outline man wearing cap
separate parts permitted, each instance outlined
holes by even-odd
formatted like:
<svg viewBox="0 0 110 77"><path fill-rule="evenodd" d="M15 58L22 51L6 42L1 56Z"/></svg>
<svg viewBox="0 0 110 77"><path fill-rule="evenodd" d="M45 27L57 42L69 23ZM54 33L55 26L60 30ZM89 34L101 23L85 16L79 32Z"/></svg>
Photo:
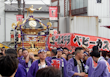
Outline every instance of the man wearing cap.
<svg viewBox="0 0 110 77"><path fill-rule="evenodd" d="M93 57L89 57L86 62L85 70L87 74L88 72L88 77L91 77L91 75L94 70L97 66L97 63L91 58ZM98 46L94 46L92 49L92 52L97 51L99 51Z"/></svg>
<svg viewBox="0 0 110 77"><path fill-rule="evenodd" d="M67 63L67 62L62 56L63 49L59 48L57 48L57 57L60 61L60 68L62 72L62 77L67 77L66 67Z"/></svg>
<svg viewBox="0 0 110 77"><path fill-rule="evenodd" d="M34 61L31 66L28 72L27 77L36 77L36 73L39 69L44 68L51 65L48 61L45 60L46 56L46 51L42 49L38 51L39 60Z"/></svg>
<svg viewBox="0 0 110 77"><path fill-rule="evenodd" d="M90 54L95 62L97 63L97 67L96 67L91 75L91 77L110 77L110 66L108 62L104 59L102 58L104 57L100 57L100 53L97 51L93 51L95 52L91 52Z"/></svg>
<svg viewBox="0 0 110 77"><path fill-rule="evenodd" d="M79 47L78 46L75 50L75 57L72 58L68 61L67 66L67 71L68 77L81 77L85 76L85 73L84 64L81 59L83 59L84 55L84 51L83 48Z"/></svg>

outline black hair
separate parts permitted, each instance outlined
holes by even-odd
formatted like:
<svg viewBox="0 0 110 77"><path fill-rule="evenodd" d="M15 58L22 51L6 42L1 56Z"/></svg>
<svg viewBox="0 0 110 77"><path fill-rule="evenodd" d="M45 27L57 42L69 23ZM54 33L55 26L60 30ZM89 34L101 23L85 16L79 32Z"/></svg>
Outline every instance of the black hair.
<svg viewBox="0 0 110 77"><path fill-rule="evenodd" d="M2 52L5 47L2 47L1 50Z"/></svg>
<svg viewBox="0 0 110 77"><path fill-rule="evenodd" d="M75 52L79 50L83 50L83 48L81 47L76 47L75 50Z"/></svg>
<svg viewBox="0 0 110 77"><path fill-rule="evenodd" d="M108 51L100 51L102 52L102 56L105 58L106 58L107 52Z"/></svg>
<svg viewBox="0 0 110 77"><path fill-rule="evenodd" d="M51 52L55 54L53 55L57 55L57 50L56 49L52 49L52 51Z"/></svg>
<svg viewBox="0 0 110 77"><path fill-rule="evenodd" d="M28 49L22 49L22 52L26 50Z"/></svg>
<svg viewBox="0 0 110 77"><path fill-rule="evenodd" d="M95 50L99 51L99 50L98 46L93 46L92 51L96 51Z"/></svg>
<svg viewBox="0 0 110 77"><path fill-rule="evenodd" d="M107 55L110 59L110 50L108 53L107 51Z"/></svg>
<svg viewBox="0 0 110 77"><path fill-rule="evenodd" d="M96 51L93 51L89 54L93 57L94 55L94 57L99 58L100 56L100 51L99 53L96 49Z"/></svg>
<svg viewBox="0 0 110 77"><path fill-rule="evenodd" d="M65 48L64 46L63 51L64 49L69 51L69 50L66 46Z"/></svg>
<svg viewBox="0 0 110 77"><path fill-rule="evenodd" d="M99 51L102 52L102 55L105 59L106 61L107 51Z"/></svg>
<svg viewBox="0 0 110 77"><path fill-rule="evenodd" d="M67 57L67 62L68 60L69 55L70 56L74 56L72 54L68 54Z"/></svg>
<svg viewBox="0 0 110 77"><path fill-rule="evenodd" d="M12 74L13 76L13 74L16 70L18 66L18 62L17 58L14 57L9 55L4 56L0 57L0 74L3 76L10 77Z"/></svg>
<svg viewBox="0 0 110 77"><path fill-rule="evenodd" d="M19 50L23 49L22 50L24 49L20 48L19 48L18 51L19 53Z"/></svg>
<svg viewBox="0 0 110 77"><path fill-rule="evenodd" d="M84 49L81 47L76 47L75 50L75 55L82 50Z"/></svg>
<svg viewBox="0 0 110 77"><path fill-rule="evenodd" d="M7 55L12 55L17 58L17 53L15 49L7 49L5 53Z"/></svg>
<svg viewBox="0 0 110 77"><path fill-rule="evenodd" d="M37 71L36 76L37 77L61 77L61 71L60 70L55 68L56 67L45 67L47 68L43 68Z"/></svg>
<svg viewBox="0 0 110 77"><path fill-rule="evenodd" d="M75 55L75 52L72 52L72 55Z"/></svg>

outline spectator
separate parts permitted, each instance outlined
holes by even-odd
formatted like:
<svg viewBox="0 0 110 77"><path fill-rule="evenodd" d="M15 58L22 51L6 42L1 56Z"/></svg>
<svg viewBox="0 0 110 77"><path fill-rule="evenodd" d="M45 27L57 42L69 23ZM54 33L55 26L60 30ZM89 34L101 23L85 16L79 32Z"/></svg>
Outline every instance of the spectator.
<svg viewBox="0 0 110 77"><path fill-rule="evenodd" d="M72 52L73 57L75 57L75 52Z"/></svg>
<svg viewBox="0 0 110 77"><path fill-rule="evenodd" d="M110 52L107 53L108 58L108 62L110 66Z"/></svg>
<svg viewBox="0 0 110 77"><path fill-rule="evenodd" d="M63 53L67 54L66 55L66 57L69 53L69 49L65 47L64 49L63 47Z"/></svg>
<svg viewBox="0 0 110 77"><path fill-rule="evenodd" d="M0 73L2 76L3 77L14 77L17 70L18 65L18 61L17 58L16 58L12 56L7 55L5 56L0 57Z"/></svg>
<svg viewBox="0 0 110 77"><path fill-rule="evenodd" d="M17 73L16 71L15 77L27 77L27 73L25 67L19 63L18 66ZM15 50L13 49L10 49L6 50L5 54L8 55L14 56L17 60L17 54Z"/></svg>
<svg viewBox="0 0 110 77"><path fill-rule="evenodd" d="M36 77L36 73L39 69L44 68L51 65L48 61L45 60L46 56L46 51L42 49L38 51L38 55L40 59L33 62L28 72L27 77Z"/></svg>
<svg viewBox="0 0 110 77"><path fill-rule="evenodd" d="M1 50L2 54L5 55L5 51L6 51L5 47L2 47Z"/></svg>
<svg viewBox="0 0 110 77"><path fill-rule="evenodd" d="M83 61L82 63L81 59L83 59L84 55L84 53L83 55L84 51L83 48L79 47L78 46L75 50L75 57L70 59L68 62L67 67L67 71L68 77L73 77L71 76L76 77L86 76L85 75L84 71L85 72Z"/></svg>
<svg viewBox="0 0 110 77"><path fill-rule="evenodd" d="M64 53L62 53L62 58L63 58L67 60L67 55Z"/></svg>
<svg viewBox="0 0 110 77"><path fill-rule="evenodd" d="M22 52L22 48L18 49L18 58L19 60L22 59L23 55Z"/></svg>
<svg viewBox="0 0 110 77"><path fill-rule="evenodd" d="M48 67L41 69L37 71L36 76L37 77L61 77L61 71L53 67Z"/></svg>
<svg viewBox="0 0 110 77"><path fill-rule="evenodd" d="M100 56L106 60L107 60L106 55L107 57L107 51L100 51Z"/></svg>
<svg viewBox="0 0 110 77"><path fill-rule="evenodd" d="M72 54L68 54L67 57L67 61L73 57L73 55Z"/></svg>

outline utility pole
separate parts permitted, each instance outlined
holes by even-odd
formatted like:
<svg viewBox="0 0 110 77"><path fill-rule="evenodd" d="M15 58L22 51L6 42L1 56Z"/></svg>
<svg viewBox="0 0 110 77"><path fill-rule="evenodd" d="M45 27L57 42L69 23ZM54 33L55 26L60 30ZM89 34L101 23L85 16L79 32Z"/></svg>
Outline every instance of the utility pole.
<svg viewBox="0 0 110 77"><path fill-rule="evenodd" d="M58 5L57 3L58 10L57 15L58 13L58 24L57 28L58 34L60 34L59 27L59 0L58 1Z"/></svg>
<svg viewBox="0 0 110 77"><path fill-rule="evenodd" d="M69 0L69 16L71 16L71 0Z"/></svg>
<svg viewBox="0 0 110 77"><path fill-rule="evenodd" d="M21 0L18 0L18 15L22 15L21 6Z"/></svg>
<svg viewBox="0 0 110 77"><path fill-rule="evenodd" d="M64 17L66 16L66 12L65 14L66 10L66 0L64 0Z"/></svg>
<svg viewBox="0 0 110 77"><path fill-rule="evenodd" d="M23 0L23 17L25 20L25 1Z"/></svg>

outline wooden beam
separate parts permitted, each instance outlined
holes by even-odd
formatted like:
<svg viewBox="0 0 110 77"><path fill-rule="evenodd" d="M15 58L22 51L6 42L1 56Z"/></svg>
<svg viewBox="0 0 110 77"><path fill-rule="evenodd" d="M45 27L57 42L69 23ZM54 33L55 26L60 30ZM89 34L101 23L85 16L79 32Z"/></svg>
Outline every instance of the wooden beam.
<svg viewBox="0 0 110 77"><path fill-rule="evenodd" d="M58 0L56 0L51 0L51 2L54 2Z"/></svg>

